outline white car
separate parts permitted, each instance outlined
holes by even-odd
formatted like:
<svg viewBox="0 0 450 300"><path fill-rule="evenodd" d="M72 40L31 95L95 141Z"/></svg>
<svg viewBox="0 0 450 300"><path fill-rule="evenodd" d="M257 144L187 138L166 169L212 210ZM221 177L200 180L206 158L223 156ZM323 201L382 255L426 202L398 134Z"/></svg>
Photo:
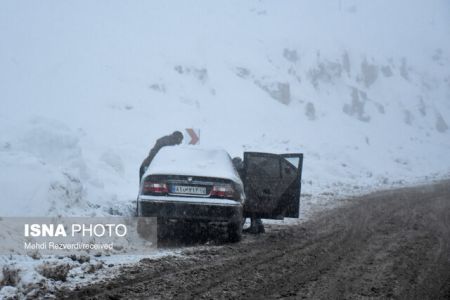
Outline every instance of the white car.
<svg viewBox="0 0 450 300"><path fill-rule="evenodd" d="M301 167L303 158L302 154L281 155L265 153L244 152L243 170L240 170L241 176L234 166L230 157L226 151L218 149L204 149L193 147L174 146L162 148L152 161L141 180L137 206L138 216L149 217L156 217L160 219L184 219L206 221L222 222L227 224L229 240L234 242L241 240L243 218L247 216L269 218L298 217L299 209Z"/></svg>

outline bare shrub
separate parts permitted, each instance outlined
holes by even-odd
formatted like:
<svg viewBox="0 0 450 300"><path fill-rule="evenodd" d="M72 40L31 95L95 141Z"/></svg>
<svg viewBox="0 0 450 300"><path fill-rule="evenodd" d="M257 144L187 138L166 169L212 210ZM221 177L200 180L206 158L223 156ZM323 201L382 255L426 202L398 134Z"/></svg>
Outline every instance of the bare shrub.
<svg viewBox="0 0 450 300"><path fill-rule="evenodd" d="M0 287L5 286L16 286L20 280L20 275L19 277L20 270L18 267L11 265L7 265L9 266L4 266L2 270L3 278L0 283Z"/></svg>
<svg viewBox="0 0 450 300"><path fill-rule="evenodd" d="M68 274L72 267L68 264L61 264L57 262L45 262L45 263L41 265L37 268L37 272L43 276L47 278L52 279L58 281L66 281Z"/></svg>
<svg viewBox="0 0 450 300"><path fill-rule="evenodd" d="M42 258L42 257L41 253L37 250L35 250L33 251L28 253L28 256L35 260L38 260Z"/></svg>
<svg viewBox="0 0 450 300"><path fill-rule="evenodd" d="M69 256L68 256L71 260L79 262L81 264L85 263L86 262L90 262L90 256L88 255L81 254L75 255L77 254L73 254Z"/></svg>
<svg viewBox="0 0 450 300"><path fill-rule="evenodd" d="M96 264L88 263L84 264L81 268L85 273L94 273L98 270L99 270L103 268L103 263L101 262L97 262Z"/></svg>

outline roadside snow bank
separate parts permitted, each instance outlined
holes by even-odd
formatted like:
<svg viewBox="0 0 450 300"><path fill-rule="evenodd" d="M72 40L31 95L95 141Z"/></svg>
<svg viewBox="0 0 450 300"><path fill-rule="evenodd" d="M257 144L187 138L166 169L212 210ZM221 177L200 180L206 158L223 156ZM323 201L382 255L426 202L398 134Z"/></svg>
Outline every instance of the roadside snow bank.
<svg viewBox="0 0 450 300"><path fill-rule="evenodd" d="M0 183L2 211L2 216L73 216L87 216L117 214L128 214L130 202L121 206L117 199L117 175L124 176L124 164L120 156L113 152L105 149L96 159L97 153L84 154L80 140L83 139L83 133L73 129L63 122L41 117L34 117L22 123L4 121L0 130Z"/></svg>
<svg viewBox="0 0 450 300"><path fill-rule="evenodd" d="M121 267L137 263L142 259L156 259L168 255L176 256L180 255L181 250L160 250L147 255L116 255L96 257L83 253L78 255L66 256L45 256L39 259L34 259L27 256L12 256L10 257L0 256L0 265L2 265L0 272L0 299L41 299L62 287L73 289L80 285L87 285L92 283L119 275Z"/></svg>

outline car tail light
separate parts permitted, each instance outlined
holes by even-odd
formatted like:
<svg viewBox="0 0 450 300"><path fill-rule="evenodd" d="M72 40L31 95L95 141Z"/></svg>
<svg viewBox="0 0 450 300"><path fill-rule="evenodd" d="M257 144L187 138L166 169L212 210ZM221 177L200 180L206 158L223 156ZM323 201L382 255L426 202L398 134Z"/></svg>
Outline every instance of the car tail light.
<svg viewBox="0 0 450 300"><path fill-rule="evenodd" d="M167 184L163 183L148 182L144 182L144 184L142 190L143 194L167 194L168 192L168 188Z"/></svg>
<svg viewBox="0 0 450 300"><path fill-rule="evenodd" d="M214 185L211 191L210 196L216 198L221 198L236 199L236 193L232 185L227 184L225 185Z"/></svg>

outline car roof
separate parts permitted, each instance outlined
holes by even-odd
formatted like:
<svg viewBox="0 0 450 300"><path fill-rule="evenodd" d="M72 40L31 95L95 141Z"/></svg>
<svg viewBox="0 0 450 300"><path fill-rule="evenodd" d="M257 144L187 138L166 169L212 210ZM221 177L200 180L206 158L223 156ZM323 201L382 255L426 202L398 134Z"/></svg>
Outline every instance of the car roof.
<svg viewBox="0 0 450 300"><path fill-rule="evenodd" d="M146 171L144 176L151 175L177 175L196 176L220 178L229 179L240 184L243 184L233 165L229 155L224 149L207 149L196 146L170 146L168 147L163 147L157 154Z"/></svg>

